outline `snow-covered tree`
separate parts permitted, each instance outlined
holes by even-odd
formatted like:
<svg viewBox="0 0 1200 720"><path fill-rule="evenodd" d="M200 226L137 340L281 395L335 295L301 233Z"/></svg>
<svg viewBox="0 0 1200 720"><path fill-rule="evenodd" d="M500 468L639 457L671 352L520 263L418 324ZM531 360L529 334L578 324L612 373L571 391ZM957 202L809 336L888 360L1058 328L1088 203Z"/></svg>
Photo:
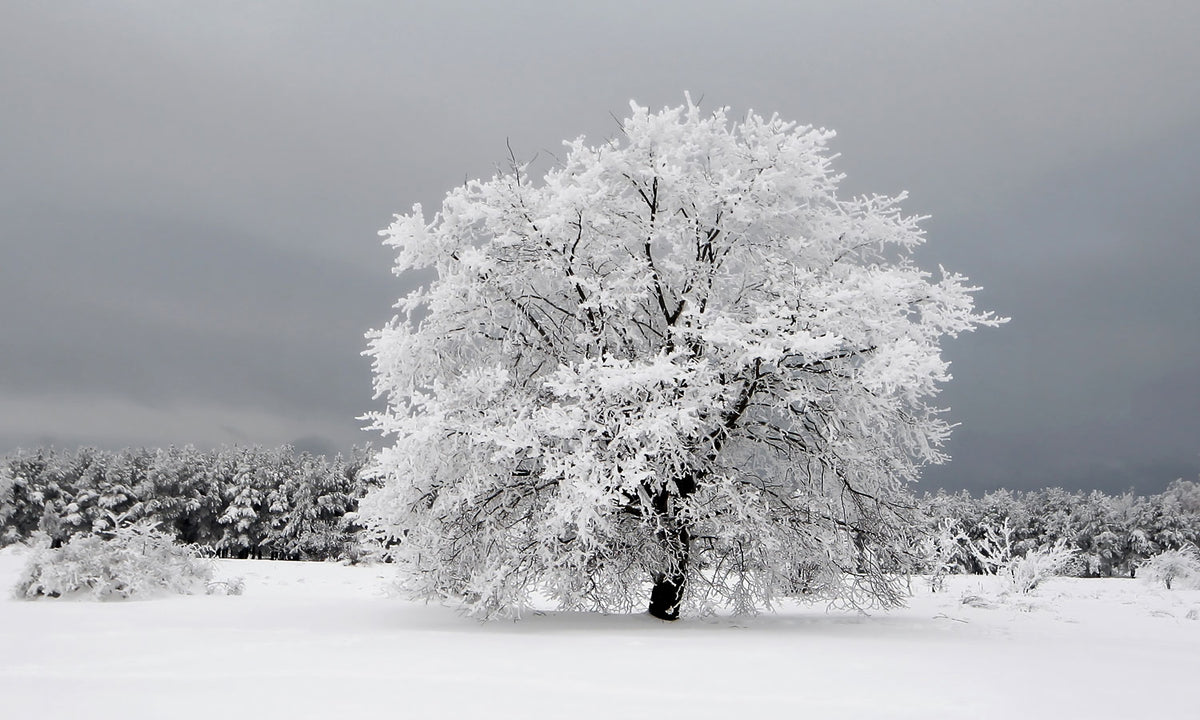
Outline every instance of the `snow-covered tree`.
<svg viewBox="0 0 1200 720"><path fill-rule="evenodd" d="M39 449L34 451L18 450L6 456L3 463L7 480L0 480L0 484L7 484L7 490L0 493L0 498L7 506L0 514L3 526L0 536L0 545L5 545L30 537L37 529L45 510L46 498L40 487L48 464L47 451Z"/></svg>
<svg viewBox="0 0 1200 720"><path fill-rule="evenodd" d="M295 460L295 467L286 487L289 497L289 505L285 524L271 536L271 545L283 557L291 559L308 558L337 558L347 553L354 533L348 529L350 522L347 517L358 506L353 474L346 472L346 461L339 455L332 461L305 453Z"/></svg>
<svg viewBox="0 0 1200 720"><path fill-rule="evenodd" d="M262 557L264 546L274 520L271 507L277 496L274 492L283 484L276 477L278 468L271 465L271 456L259 446L226 448L219 453L217 459L217 476L228 501L218 521L224 528L217 550L224 555L245 559Z"/></svg>
<svg viewBox="0 0 1200 720"><path fill-rule="evenodd" d="M65 455L62 462L61 485L64 491L64 504L60 515L56 518L61 524L60 532L66 537L81 533L92 532L95 522L100 521L99 500L105 471L111 460L110 453L91 447L85 446ZM48 521L46 529L53 537L55 533L54 520L49 513L44 519Z"/></svg>
<svg viewBox="0 0 1200 720"><path fill-rule="evenodd" d="M214 477L216 463L215 452L205 453L188 444L182 448L172 447L157 450L141 491L146 507L147 515L158 521L164 529L169 529L180 542L187 544L198 544L216 548L224 531L218 520L225 507L220 488Z"/></svg>
<svg viewBox="0 0 1200 720"><path fill-rule="evenodd" d="M743 611L770 606L778 596L804 593L854 603L899 603L910 526L902 487L927 463L941 462L950 426L933 402L940 383L950 378L940 352L941 338L999 321L976 311L964 277L943 271L936 280L913 264L910 252L924 241L918 218L901 213L902 196L840 197L827 143L833 133L751 113L735 121L723 110L704 113L688 99L687 105L654 113L635 104L619 138L594 146L575 139L560 164L535 183L524 165L451 191L431 221L416 207L383 233L398 253L396 273L433 270L435 278L397 303L398 317L368 338L377 392L388 405L371 420L393 443L377 457L376 471L386 482L364 502L377 523L401 542L393 549L412 593L458 600L481 614L518 611L538 589L566 608L626 609L648 600L653 616L674 620L684 601L699 609L719 604Z"/></svg>
<svg viewBox="0 0 1200 720"><path fill-rule="evenodd" d="M17 515L16 492L16 480L11 470L7 457L4 462L0 462L0 548L17 540L17 534L15 530L10 524L10 520Z"/></svg>

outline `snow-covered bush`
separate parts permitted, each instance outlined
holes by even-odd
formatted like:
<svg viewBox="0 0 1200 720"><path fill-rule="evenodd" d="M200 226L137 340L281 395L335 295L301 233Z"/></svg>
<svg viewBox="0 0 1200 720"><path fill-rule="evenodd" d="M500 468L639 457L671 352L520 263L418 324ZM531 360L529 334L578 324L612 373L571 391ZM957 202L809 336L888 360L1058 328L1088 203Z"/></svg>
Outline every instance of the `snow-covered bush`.
<svg viewBox="0 0 1200 720"><path fill-rule="evenodd" d="M1006 571L1014 560L1013 535L1008 518L1006 516L999 524L985 521L979 523L974 533L958 532L957 538L975 565L985 575L997 575Z"/></svg>
<svg viewBox="0 0 1200 720"><path fill-rule="evenodd" d="M918 541L917 552L923 560L922 565L932 592L939 592L944 588L946 575L955 573L961 566L961 558L964 551L964 540L966 536L959 521L953 518L942 518L932 531L923 534Z"/></svg>
<svg viewBox="0 0 1200 720"><path fill-rule="evenodd" d="M101 534L76 535L60 547L52 548L45 541L33 550L15 588L17 598L31 599L39 597L90 596L96 599L120 599L166 593L191 594L204 593L213 574L212 561L202 557L196 547L177 544L172 538L146 523L135 523Z"/></svg>
<svg viewBox="0 0 1200 720"><path fill-rule="evenodd" d="M1188 582L1200 582L1200 553L1195 546L1186 546L1179 549L1164 551L1150 558L1138 567L1138 575L1146 582L1157 585L1164 585L1169 591L1177 581Z"/></svg>
<svg viewBox="0 0 1200 720"><path fill-rule="evenodd" d="M927 541L927 555L931 587L935 592L942 587L942 576L955 566L950 559L956 557L965 558L981 574L992 576L1000 583L991 590L1000 599L1013 594L1027 595L1049 577L1068 574L1078 574L1079 552L1063 538L1049 544L1029 548L1023 554L1015 549L1014 535L1008 517L999 522L982 521L968 533L957 520L944 519ZM964 596L963 603L983 606L992 603L980 594Z"/></svg>
<svg viewBox="0 0 1200 720"><path fill-rule="evenodd" d="M1012 557L1004 563L998 574L1005 578L1009 590L1021 594L1028 594L1042 582L1050 577L1063 574L1077 554L1077 550L1068 546L1065 540L1059 540L1053 544L1032 549L1023 556Z"/></svg>
<svg viewBox="0 0 1200 720"><path fill-rule="evenodd" d="M245 583L244 578L240 577L234 577L210 580L207 584L205 590L206 594L211 595L242 595L245 589Z"/></svg>

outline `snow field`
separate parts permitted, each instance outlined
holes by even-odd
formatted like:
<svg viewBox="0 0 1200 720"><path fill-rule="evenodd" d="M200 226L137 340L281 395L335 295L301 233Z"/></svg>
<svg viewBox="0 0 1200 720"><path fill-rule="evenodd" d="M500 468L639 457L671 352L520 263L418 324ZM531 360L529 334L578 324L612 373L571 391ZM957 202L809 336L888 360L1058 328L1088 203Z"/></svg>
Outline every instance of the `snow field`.
<svg viewBox="0 0 1200 720"><path fill-rule="evenodd" d="M944 593L930 594L924 581L914 580L915 595L908 608L866 616L801 606L754 618L685 619L670 625L643 615L534 614L518 622L479 623L448 610L386 597L390 567L259 561L219 561L217 576L244 576L245 595L172 597L130 602L16 601L6 594L22 564L22 550L0 549L0 703L5 717L174 718L231 717L556 718L723 718L797 716L852 718L1088 718L1196 717L1200 696L1193 683L1200 666L1200 619L1200 589L1155 590L1138 581L1051 579L1032 596L1000 602L985 578L952 576ZM973 608L960 600L974 594L995 604Z"/></svg>

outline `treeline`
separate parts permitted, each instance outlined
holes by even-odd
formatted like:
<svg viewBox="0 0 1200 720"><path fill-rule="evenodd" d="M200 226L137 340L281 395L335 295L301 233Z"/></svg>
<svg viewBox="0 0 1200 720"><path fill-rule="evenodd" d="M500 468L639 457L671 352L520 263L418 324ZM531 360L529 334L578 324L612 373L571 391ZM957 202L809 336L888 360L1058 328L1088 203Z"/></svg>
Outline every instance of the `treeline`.
<svg viewBox="0 0 1200 720"><path fill-rule="evenodd" d="M87 447L71 450L44 448L15 451L0 460L0 545L26 540L41 530L55 547L80 534L100 533L141 521L151 522L180 542L200 545L219 557L322 560L355 557L358 528L355 521L358 502L368 488L361 472L371 452L357 448L347 456L328 457L295 451L291 446L272 448L234 446L206 451L187 446L161 449L128 449L108 451Z"/></svg>
<svg viewBox="0 0 1200 720"><path fill-rule="evenodd" d="M369 485L363 470L372 453L365 447L331 458L282 447L237 446L205 451L189 446L160 449L100 450L88 447L71 450L39 449L15 451L0 460L0 545L27 540L40 530L57 546L78 534L103 533L121 525L148 520L181 542L199 545L222 557L314 560L355 558L361 551L356 510ZM912 499L922 526L918 535L937 545L936 551L952 572L981 573L979 548L1007 542L1004 551L1018 556L1062 541L1076 550L1076 574L1097 577L1133 574L1143 561L1161 552L1200 544L1200 483L1177 479L1163 493L1147 496L1047 489L1029 492L996 491L978 496L966 492L926 494Z"/></svg>
<svg viewBox="0 0 1200 720"><path fill-rule="evenodd" d="M927 494L916 501L925 526L923 535L939 543L952 572L982 573L979 548L1022 556L1035 549L1049 547L1061 541L1076 551L1072 574L1089 577L1133 576L1141 563L1162 552L1200 544L1200 483L1178 479L1159 495L1141 496L1132 494L1110 495L1097 491L1072 491L1056 488L1027 492L998 491L976 496L966 492Z"/></svg>

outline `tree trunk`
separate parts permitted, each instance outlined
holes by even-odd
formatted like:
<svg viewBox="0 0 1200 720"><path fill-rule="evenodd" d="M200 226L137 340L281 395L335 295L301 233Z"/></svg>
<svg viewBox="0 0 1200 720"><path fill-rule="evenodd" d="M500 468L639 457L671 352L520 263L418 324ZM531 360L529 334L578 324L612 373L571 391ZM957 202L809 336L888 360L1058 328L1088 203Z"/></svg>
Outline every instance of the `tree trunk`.
<svg viewBox="0 0 1200 720"><path fill-rule="evenodd" d="M676 498L681 501L686 499L698 489L697 474L691 471L676 479L674 493L665 485L654 495L653 508L663 528L657 535L664 554L664 568L654 576L648 612L654 617L669 621L677 620L685 591L690 550L690 527L678 517L674 503Z"/></svg>
<svg viewBox="0 0 1200 720"><path fill-rule="evenodd" d="M664 533L662 540L668 560L666 570L655 575L649 606L649 614L662 620L673 621L679 618L679 609L683 599L686 583L689 554L690 532L687 527L675 527Z"/></svg>

